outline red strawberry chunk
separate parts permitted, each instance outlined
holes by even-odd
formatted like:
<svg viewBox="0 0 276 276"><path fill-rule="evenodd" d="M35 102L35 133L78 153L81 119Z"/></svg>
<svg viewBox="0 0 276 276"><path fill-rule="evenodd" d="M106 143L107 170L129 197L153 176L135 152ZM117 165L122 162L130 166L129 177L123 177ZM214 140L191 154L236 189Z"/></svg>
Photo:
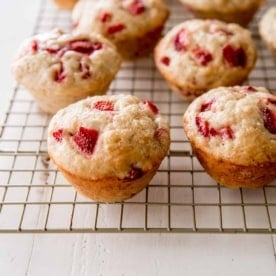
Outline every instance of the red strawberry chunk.
<svg viewBox="0 0 276 276"><path fill-rule="evenodd" d="M143 172L142 169L138 168L132 168L130 172L129 171L129 175L125 178L123 179L126 181L130 181L135 180L143 176Z"/></svg>
<svg viewBox="0 0 276 276"><path fill-rule="evenodd" d="M265 107L266 108L262 108L261 110L264 122L264 125L265 127L270 133L275 134L276 134L276 112L272 112L269 108Z"/></svg>
<svg viewBox="0 0 276 276"><path fill-rule="evenodd" d="M257 90L255 87L251 86L245 86L244 88L245 92L250 92L248 93L252 92L256 92Z"/></svg>
<svg viewBox="0 0 276 276"><path fill-rule="evenodd" d="M112 16L111 13L104 11L100 14L99 18L100 20L100 21L104 23L105 22L109 21L110 20Z"/></svg>
<svg viewBox="0 0 276 276"><path fill-rule="evenodd" d="M62 142L63 136L63 129L59 129L55 131L52 133L52 134L54 138L57 142Z"/></svg>
<svg viewBox="0 0 276 276"><path fill-rule="evenodd" d="M210 136L210 132L209 123L201 118L201 117L198 116L195 118L197 127L199 132L205 137L209 137Z"/></svg>
<svg viewBox="0 0 276 276"><path fill-rule="evenodd" d="M240 48L235 48L235 47L229 44L227 45L225 45L222 49L222 53L224 58L229 65L229 66L234 67L245 67L246 65L247 60L245 52L243 48L239 47Z"/></svg>
<svg viewBox="0 0 276 276"><path fill-rule="evenodd" d="M158 109L152 102L147 100L148 101L144 101L144 104L148 106L147 107L155 114L158 114L159 110Z"/></svg>
<svg viewBox="0 0 276 276"><path fill-rule="evenodd" d="M99 50L102 48L102 44L100 43L94 43L88 40L84 40L86 39L82 40L71 41L68 46L68 50L71 50L82 54L91 55L94 51Z"/></svg>
<svg viewBox="0 0 276 276"><path fill-rule="evenodd" d="M181 30L181 31L177 33L176 37L174 38L174 42L175 50L178 51L182 51L183 49L183 51L187 50L188 42L188 32L184 29Z"/></svg>
<svg viewBox="0 0 276 276"><path fill-rule="evenodd" d="M74 51L85 55L90 55L95 51L102 49L102 44L97 42L92 42L88 40L84 39L82 40L77 40L71 41L60 48L56 48L46 47L45 49L49 54L54 55L55 55L61 58L68 50Z"/></svg>
<svg viewBox="0 0 276 276"><path fill-rule="evenodd" d="M161 63L162 63L167 66L171 65L170 64L170 58L166 56L165 56L161 58Z"/></svg>
<svg viewBox="0 0 276 276"><path fill-rule="evenodd" d="M271 104L276 105L276 99L274 99L268 98L267 101L270 105Z"/></svg>
<svg viewBox="0 0 276 276"><path fill-rule="evenodd" d="M230 128L232 127L226 126L228 127L224 127L220 129L219 130L219 135L223 137L224 138L232 139L234 138L234 134L232 129Z"/></svg>
<svg viewBox="0 0 276 276"><path fill-rule="evenodd" d="M109 101L98 101L94 103L93 108L97 109L101 111L112 111L114 110L114 106L113 102Z"/></svg>
<svg viewBox="0 0 276 276"><path fill-rule="evenodd" d="M145 11L145 7L142 1L140 0L133 0L131 4L129 5L127 9L128 9L129 13L133 15L138 15L144 12Z"/></svg>
<svg viewBox="0 0 276 276"><path fill-rule="evenodd" d="M158 139L164 135L165 133L167 136L167 132L168 133L166 129L162 128L157 128L154 134L154 137Z"/></svg>
<svg viewBox="0 0 276 276"><path fill-rule="evenodd" d="M31 43L31 47L32 53L36 53L38 50L39 46L38 45L38 41L37 40L33 40Z"/></svg>
<svg viewBox="0 0 276 276"><path fill-rule="evenodd" d="M60 50L60 48L52 48L48 47L44 49L50 54L57 54Z"/></svg>
<svg viewBox="0 0 276 276"><path fill-rule="evenodd" d="M81 59L80 62L80 70L82 73L81 77L84 79L87 79L91 77L90 69L89 66L84 59Z"/></svg>
<svg viewBox="0 0 276 276"><path fill-rule="evenodd" d="M231 139L235 138L234 137L234 133L230 126L223 127L216 129L210 126L209 122L205 120L198 116L195 119L196 124L199 132L200 134L207 138L214 137L218 136L219 137L226 139L226 138Z"/></svg>
<svg viewBox="0 0 276 276"><path fill-rule="evenodd" d="M213 58L211 54L212 53L210 53L206 50L203 49L198 46L199 47L194 48L192 51L194 57L202 66L206 66L209 62L211 62Z"/></svg>
<svg viewBox="0 0 276 276"><path fill-rule="evenodd" d="M66 77L66 73L64 72L63 65L64 64L60 63L60 67L59 68L55 73L54 80L59 83L62 83Z"/></svg>
<svg viewBox="0 0 276 276"><path fill-rule="evenodd" d="M247 94L251 94L257 91L257 89L253 86L247 85L249 86L235 87L232 88L233 92L239 93L247 95Z"/></svg>
<svg viewBox="0 0 276 276"><path fill-rule="evenodd" d="M86 154L90 155L93 153L95 146L97 142L98 136L99 134L97 130L93 129L86 128L84 127L80 127L77 133L73 136L73 140L77 146L80 151Z"/></svg>
<svg viewBox="0 0 276 276"><path fill-rule="evenodd" d="M121 30L125 29L125 25L122 23L112 23L114 24L110 24L107 29L108 34L112 34L110 35L123 31Z"/></svg>
<svg viewBox="0 0 276 276"><path fill-rule="evenodd" d="M215 101L214 99L211 100L201 105L200 113L201 112L203 112L211 110L211 108L213 104Z"/></svg>

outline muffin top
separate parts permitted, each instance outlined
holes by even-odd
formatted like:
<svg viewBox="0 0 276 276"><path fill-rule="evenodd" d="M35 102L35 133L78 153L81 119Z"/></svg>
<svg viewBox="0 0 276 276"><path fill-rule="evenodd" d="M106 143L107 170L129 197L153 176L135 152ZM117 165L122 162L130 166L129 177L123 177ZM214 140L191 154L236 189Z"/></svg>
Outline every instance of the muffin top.
<svg viewBox="0 0 276 276"><path fill-rule="evenodd" d="M183 119L184 129L188 137L196 147L218 158L242 165L256 165L261 162L276 163L276 95L261 87L245 86L236 86L234 87L222 87L211 90L194 100L185 112Z"/></svg>
<svg viewBox="0 0 276 276"><path fill-rule="evenodd" d="M98 34L85 35L81 34L72 34L66 33L59 29L56 29L46 33L36 35L25 40L20 47L12 63L12 72L17 81L26 87L33 90L44 90L50 95L53 93L67 93L65 94L76 93L80 90L90 90L99 89L111 81L119 69L121 64L121 58L116 49L110 42ZM111 62L113 66L109 66Z"/></svg>
<svg viewBox="0 0 276 276"><path fill-rule="evenodd" d="M160 41L155 49L155 61L162 74L165 74L170 81L185 87L188 85L191 90L206 90L220 86L226 86L231 85L239 79L243 79L255 65L257 54L256 48L248 30L236 24L232 23L228 24L217 20L208 20L192 19L183 22L172 28Z"/></svg>
<svg viewBox="0 0 276 276"><path fill-rule="evenodd" d="M160 0L84 0L80 0L74 8L72 16L75 28L74 30L89 33L92 31L96 31L115 42L116 42L130 38L135 38L140 37L153 30L163 25L169 15L169 11L166 5Z"/></svg>
<svg viewBox="0 0 276 276"><path fill-rule="evenodd" d="M195 8L202 10L208 10L213 9L211 10L218 11L227 12L238 10L246 10L246 9L251 7L252 6L256 6L260 5L265 1L263 0L241 0L243 1L237 0L230 0L232 1L226 0L179 0L182 2Z"/></svg>
<svg viewBox="0 0 276 276"><path fill-rule="evenodd" d="M54 0L54 2L59 8L64 9L68 9L68 10L72 9L78 0Z"/></svg>
<svg viewBox="0 0 276 276"><path fill-rule="evenodd" d="M259 30L262 37L274 48L276 48L276 6L275 6L268 9L263 16L259 24Z"/></svg>
<svg viewBox="0 0 276 276"><path fill-rule="evenodd" d="M166 154L169 147L170 139L168 123L160 114L158 108L150 101L144 101L132 95L106 95L91 97L68 106L56 113L49 124L48 135L48 150L51 158L65 170L84 178L95 180L111 178L130 180L135 179L152 169L156 169Z"/></svg>

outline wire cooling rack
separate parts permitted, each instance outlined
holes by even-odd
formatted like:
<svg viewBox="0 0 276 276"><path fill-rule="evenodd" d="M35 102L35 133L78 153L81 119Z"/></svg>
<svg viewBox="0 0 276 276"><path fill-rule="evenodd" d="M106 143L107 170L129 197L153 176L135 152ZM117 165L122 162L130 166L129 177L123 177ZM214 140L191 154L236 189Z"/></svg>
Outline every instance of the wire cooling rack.
<svg viewBox="0 0 276 276"><path fill-rule="evenodd" d="M129 93L154 101L170 122L172 142L169 152L149 186L133 198L122 203L106 204L89 200L83 197L72 188L52 163L47 155L46 138L47 128L50 117L40 112L32 98L24 88L17 85L0 129L0 232L7 233L93 232L136 232L235 233L276 233L276 181L261 189L229 189L218 185L207 175L193 155L182 128L181 119L187 105L173 94L155 68L152 58L135 62L125 63L110 88L109 93ZM248 81L253 85L264 86L276 92L276 67L269 52L263 44L258 35L257 24L263 11L273 2L269 0L249 26L259 51L259 59ZM58 26L69 31L71 26L70 13L58 10L51 1L42 0L33 33L43 32ZM169 1L171 16L166 29L192 16L176 1Z"/></svg>

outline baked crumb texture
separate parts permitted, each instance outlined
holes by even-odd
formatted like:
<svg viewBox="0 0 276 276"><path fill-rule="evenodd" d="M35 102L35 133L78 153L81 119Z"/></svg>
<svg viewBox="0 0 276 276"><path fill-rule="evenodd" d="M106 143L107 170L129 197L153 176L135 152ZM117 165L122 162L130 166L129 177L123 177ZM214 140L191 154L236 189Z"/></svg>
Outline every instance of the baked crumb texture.
<svg viewBox="0 0 276 276"><path fill-rule="evenodd" d="M221 86L232 86L242 84L247 78L252 69L254 68L257 56L257 51L250 32L246 29L236 24L229 24L215 20L210 20L192 19L179 24L174 27L160 40L155 49L154 57L156 66L173 91L174 91L184 99L190 101L209 90Z"/></svg>
<svg viewBox="0 0 276 276"><path fill-rule="evenodd" d="M56 5L61 9L70 10L72 10L74 6L77 2L79 0L53 0Z"/></svg>
<svg viewBox="0 0 276 276"><path fill-rule="evenodd" d="M269 8L264 14L259 23L259 32L262 39L266 45L271 51L275 62L276 62L276 6L272 6L274 7Z"/></svg>
<svg viewBox="0 0 276 276"><path fill-rule="evenodd" d="M134 96L128 95L106 95L91 97L71 105L55 114L50 123L48 133L48 149L50 156L64 175L75 188L93 200L111 202L124 200L132 196L147 186L168 151L170 140L168 121L161 116L157 107L150 101L144 101Z"/></svg>
<svg viewBox="0 0 276 276"><path fill-rule="evenodd" d="M165 24L169 15L169 10L162 0L127 0L123 1L117 0L106 0L102 1L94 0L80 0L73 9L72 18L75 32L89 33L94 32L100 33L114 43L124 60L129 60L144 57L152 53L153 49L161 35Z"/></svg>
<svg viewBox="0 0 276 276"><path fill-rule="evenodd" d="M228 23L235 23L239 24L243 26L247 26L252 20L257 11L258 11L265 1L263 0L230 0L232 1L226 0L178 0L183 4L196 16L200 18L207 19L216 19L224 21Z"/></svg>
<svg viewBox="0 0 276 276"><path fill-rule="evenodd" d="M261 187L276 178L276 96L264 88L260 87L246 86L236 86L234 87L222 87L211 90L193 101L187 109L183 117L183 126L188 139L191 143L194 152L205 170L219 183L229 187Z"/></svg>
<svg viewBox="0 0 276 276"><path fill-rule="evenodd" d="M13 61L12 66L12 72L16 80L31 92L41 109L49 113L53 113L69 104L77 101L91 95L97 95L104 94L120 68L122 60L114 45L98 34L93 34L89 35L79 34L78 35L66 33L59 29L52 30L54 31L36 35L25 40L19 48L18 52Z"/></svg>

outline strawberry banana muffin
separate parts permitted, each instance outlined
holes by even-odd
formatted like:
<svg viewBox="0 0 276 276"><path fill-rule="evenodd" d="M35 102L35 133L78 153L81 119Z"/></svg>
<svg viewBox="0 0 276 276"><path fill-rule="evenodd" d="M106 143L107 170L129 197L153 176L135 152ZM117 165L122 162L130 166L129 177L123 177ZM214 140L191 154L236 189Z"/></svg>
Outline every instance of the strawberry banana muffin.
<svg viewBox="0 0 276 276"><path fill-rule="evenodd" d="M183 121L184 129L195 153L198 159L208 174L221 184L232 188L243 187L253 188L263 186L276 178L276 95L271 93L264 88L260 87L246 86L237 86L235 87L222 87L211 90L193 101L184 114Z"/></svg>
<svg viewBox="0 0 276 276"><path fill-rule="evenodd" d="M98 34L84 35L83 34L73 35L59 30L55 30L48 33L39 34L29 38L23 42L12 64L12 72L16 80L21 84L27 88L37 101L40 108L46 112L53 113L69 104L91 95L100 94L104 94L120 68L121 62L121 57L113 44Z"/></svg>
<svg viewBox="0 0 276 276"><path fill-rule="evenodd" d="M132 95L105 95L90 97L68 106L55 114L50 122L48 132L48 150L50 157L70 183L81 193L93 200L107 202L113 202L125 200L136 194L148 185L166 154L170 143L169 129L167 121L161 116L157 107L150 101L144 101Z"/></svg>
<svg viewBox="0 0 276 276"><path fill-rule="evenodd" d="M54 2L58 7L62 9L71 10L74 6L78 0L54 0Z"/></svg>
<svg viewBox="0 0 276 276"><path fill-rule="evenodd" d="M259 32L262 39L271 51L273 55L275 62L276 60L276 6L269 8L265 13L261 19L259 25Z"/></svg>
<svg viewBox="0 0 276 276"><path fill-rule="evenodd" d="M209 18L221 20L230 23L237 23L243 26L248 25L253 18L256 13L265 1L263 0L230 0L232 1L226 0L178 0L183 4L192 12L198 17L205 19Z"/></svg>
<svg viewBox="0 0 276 276"><path fill-rule="evenodd" d="M128 60L143 57L150 54L161 35L165 23L169 15L169 11L166 5L160 0L80 0L74 8L72 17L76 32L81 31L81 32L90 33L95 31L101 34L113 42L122 56L124 60Z"/></svg>
<svg viewBox="0 0 276 276"><path fill-rule="evenodd" d="M257 56L257 51L249 31L236 24L228 23L230 24L215 20L210 20L192 19L179 24L174 27L160 40L155 49L154 56L156 65L160 72L171 88L186 100L190 101L210 89L222 86L230 86L242 84L247 78L255 64Z"/></svg>

